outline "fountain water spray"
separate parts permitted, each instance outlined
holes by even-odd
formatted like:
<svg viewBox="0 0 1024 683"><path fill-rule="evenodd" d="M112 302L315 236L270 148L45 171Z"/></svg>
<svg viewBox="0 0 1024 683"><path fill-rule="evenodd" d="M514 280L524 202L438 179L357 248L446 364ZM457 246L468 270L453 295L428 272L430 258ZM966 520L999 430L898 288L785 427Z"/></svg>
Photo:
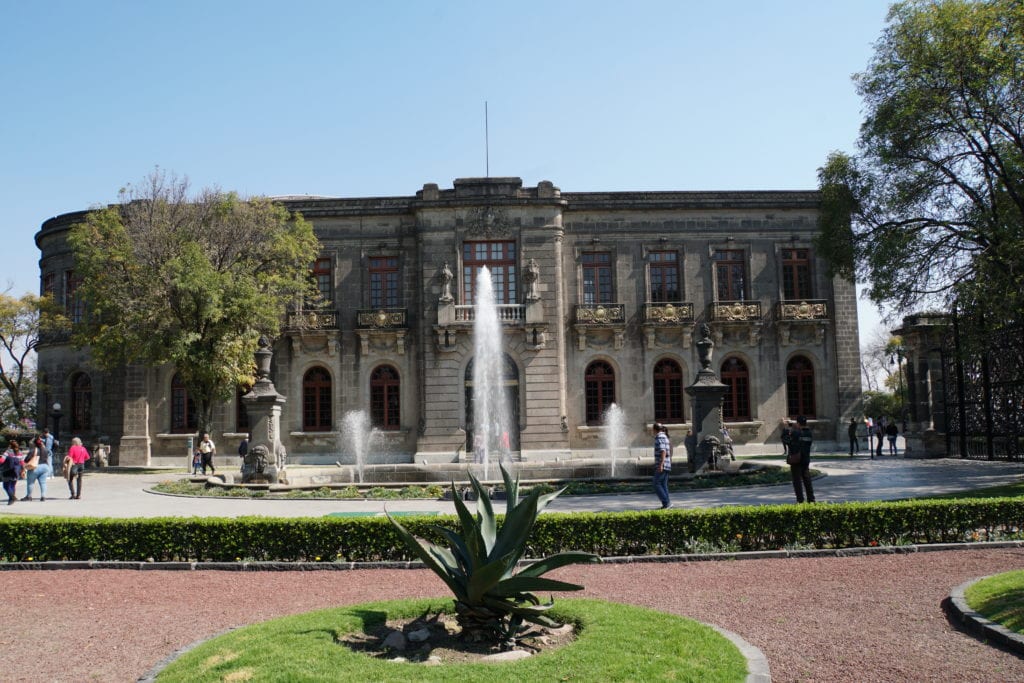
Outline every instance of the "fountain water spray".
<svg viewBox="0 0 1024 683"><path fill-rule="evenodd" d="M624 412L614 401L606 410L603 416L603 442L611 457L611 477L615 476L617 456L619 449L624 449L626 445L624 441L625 435L625 423L626 417Z"/></svg>
<svg viewBox="0 0 1024 683"><path fill-rule="evenodd" d="M345 449L344 447L347 443L355 456L356 469L359 483L363 483L365 461L366 455L374 444L379 441L380 431L372 427L368 413L364 410L347 411L342 418L340 434L342 453Z"/></svg>
<svg viewBox="0 0 1024 683"><path fill-rule="evenodd" d="M490 453L495 450L505 457L510 436L510 414L504 382L504 370L503 331L498 316L490 270L485 266L478 272L474 302L473 414L474 457L480 457L483 465L483 479L489 479Z"/></svg>

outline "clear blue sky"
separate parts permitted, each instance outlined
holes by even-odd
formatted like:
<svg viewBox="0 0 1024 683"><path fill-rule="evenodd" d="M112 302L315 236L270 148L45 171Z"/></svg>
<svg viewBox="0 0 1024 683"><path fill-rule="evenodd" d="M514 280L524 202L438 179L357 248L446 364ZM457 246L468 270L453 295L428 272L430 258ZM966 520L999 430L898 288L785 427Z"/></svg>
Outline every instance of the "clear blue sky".
<svg viewBox="0 0 1024 683"><path fill-rule="evenodd" d="M861 105L849 76L865 68L884 23L889 2L878 0L589 1L504 3L457 1L289 2L0 1L0 132L0 197L6 266L0 277L13 293L39 289L34 233L48 217L115 201L118 189L147 175L156 166L188 176L195 188L214 185L248 195L318 194L332 196L410 195L430 181L449 188L454 178L485 174L484 101L489 102L490 174L520 176L528 185L546 179L569 191L815 189L817 169L832 149L852 150L861 119ZM877 324L877 314L862 303L862 338Z"/></svg>

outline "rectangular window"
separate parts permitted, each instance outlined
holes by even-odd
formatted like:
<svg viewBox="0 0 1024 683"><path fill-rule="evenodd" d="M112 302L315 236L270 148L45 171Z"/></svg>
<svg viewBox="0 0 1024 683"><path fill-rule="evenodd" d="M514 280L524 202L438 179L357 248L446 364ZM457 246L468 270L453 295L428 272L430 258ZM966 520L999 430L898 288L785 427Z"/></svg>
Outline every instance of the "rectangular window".
<svg viewBox="0 0 1024 683"><path fill-rule="evenodd" d="M583 304L613 303L613 292L611 258L611 254L607 252L583 252L580 257L582 268Z"/></svg>
<svg viewBox="0 0 1024 683"><path fill-rule="evenodd" d="M398 258L394 256L387 257L370 257L369 262L370 296L370 307L375 309L384 308L394 308L400 306L399 287L399 273Z"/></svg>
<svg viewBox="0 0 1024 683"><path fill-rule="evenodd" d="M79 286L81 282L80 278L76 277L74 271L69 270L64 273L64 298L65 314L72 323L78 323L82 321L84 310L84 306L78 291Z"/></svg>
<svg viewBox="0 0 1024 683"><path fill-rule="evenodd" d="M809 250L805 248L799 249L782 249L783 282L783 298L787 300L804 300L813 298L811 283Z"/></svg>
<svg viewBox="0 0 1024 683"><path fill-rule="evenodd" d="M717 301L742 301L747 299L746 274L746 264L745 255L742 250L717 250L713 255L717 292Z"/></svg>
<svg viewBox="0 0 1024 683"><path fill-rule="evenodd" d="M319 296L317 304L326 306L333 303L333 266L332 259L328 257L325 257L315 260L312 269L312 276Z"/></svg>
<svg viewBox="0 0 1024 683"><path fill-rule="evenodd" d="M42 296L48 296L52 298L56 295L55 286L55 274L51 272L43 275L42 282Z"/></svg>
<svg viewBox="0 0 1024 683"><path fill-rule="evenodd" d="M490 270L496 304L513 304L517 302L516 244L512 241L502 241L500 242L465 242L463 246L463 304L473 304L476 279L480 269L485 266Z"/></svg>
<svg viewBox="0 0 1024 683"><path fill-rule="evenodd" d="M650 283L650 302L678 302L682 300L681 290L679 285L680 281L678 258L676 251L658 251L648 254L648 268Z"/></svg>

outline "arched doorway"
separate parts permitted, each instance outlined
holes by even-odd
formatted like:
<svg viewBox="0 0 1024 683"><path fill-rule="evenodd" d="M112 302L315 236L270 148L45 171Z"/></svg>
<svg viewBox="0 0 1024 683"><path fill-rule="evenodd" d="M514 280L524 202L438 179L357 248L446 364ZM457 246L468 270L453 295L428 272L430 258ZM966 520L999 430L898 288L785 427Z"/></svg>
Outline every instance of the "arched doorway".
<svg viewBox="0 0 1024 683"><path fill-rule="evenodd" d="M509 447L511 451L520 451L520 432L519 379L517 365L507 354L503 354L504 366L503 386L509 411ZM473 400L473 360L469 360L464 375L465 399L465 409L466 451L472 454L474 439L473 427L474 423Z"/></svg>

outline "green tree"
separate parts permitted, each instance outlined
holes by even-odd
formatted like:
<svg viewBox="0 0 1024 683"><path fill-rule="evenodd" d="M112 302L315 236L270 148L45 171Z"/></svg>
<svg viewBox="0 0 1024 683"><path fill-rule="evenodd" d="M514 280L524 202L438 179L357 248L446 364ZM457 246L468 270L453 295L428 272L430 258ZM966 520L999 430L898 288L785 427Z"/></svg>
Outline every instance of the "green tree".
<svg viewBox="0 0 1024 683"><path fill-rule="evenodd" d="M237 386L252 383L254 371L253 355L260 335L276 337L288 306L310 294L309 268L320 247L309 222L266 198L240 199L236 194L208 188L190 197L188 182L157 170L139 187L131 186L121 191L121 204L90 212L85 221L72 228L69 240L74 254L76 271L83 278L80 291L88 309L84 321L74 328L74 342L90 346L94 361L102 368L114 368L126 363L173 364L196 404L200 432L209 430L214 403L230 399Z"/></svg>
<svg viewBox="0 0 1024 683"><path fill-rule="evenodd" d="M834 273L869 282L869 297L903 312L926 304L947 307L958 301L962 310L983 311L1000 321L1021 320L1024 285L1024 4L1017 0L912 0L894 4L867 70L854 77L866 111L855 156L834 151L819 172L822 201L818 247Z"/></svg>
<svg viewBox="0 0 1024 683"><path fill-rule="evenodd" d="M49 332L56 332L66 327L67 321L58 311L49 297L40 297L30 294L14 297L6 293L0 293L0 419L3 425L23 427L35 416L37 385L35 353L42 336Z"/></svg>

